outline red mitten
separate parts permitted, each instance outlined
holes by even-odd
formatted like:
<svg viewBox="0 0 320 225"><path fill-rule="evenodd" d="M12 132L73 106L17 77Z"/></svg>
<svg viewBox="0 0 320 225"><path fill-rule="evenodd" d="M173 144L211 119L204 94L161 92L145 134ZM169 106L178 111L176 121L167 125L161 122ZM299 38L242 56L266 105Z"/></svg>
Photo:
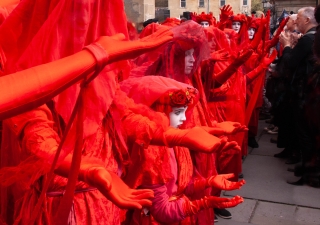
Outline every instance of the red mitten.
<svg viewBox="0 0 320 225"><path fill-rule="evenodd" d="M239 204L243 202L243 198L239 196L236 196L230 199L228 198L223 198L212 196L208 196L210 197L205 197L198 200L191 201L186 199L186 197L183 206L183 210L185 215L189 216L194 215L199 211L204 209L213 208L227 208L234 207Z"/></svg>
<svg viewBox="0 0 320 225"><path fill-rule="evenodd" d="M220 145L222 144L222 140L210 134L204 129L201 127L194 127L194 128L182 130L180 129L170 128L161 134L161 131L155 133L151 142L153 144L159 145L176 146L181 146L189 148L190 150L209 153L220 150Z"/></svg>
<svg viewBox="0 0 320 225"><path fill-rule="evenodd" d="M224 50L226 49L222 49L217 51L216 51L212 53L211 53L210 57L211 55L211 60L216 61L224 61L228 60L230 56L228 52L229 51Z"/></svg>
<svg viewBox="0 0 320 225"><path fill-rule="evenodd" d="M250 84L254 79L258 77L260 73L268 67L275 59L277 55L277 50L274 49L271 55L269 57L268 55L264 57L261 64L253 70L246 75L247 79L247 84Z"/></svg>
<svg viewBox="0 0 320 225"><path fill-rule="evenodd" d="M232 174L220 174L222 175L217 175L207 178L207 185L210 186L223 190L233 190L238 189L245 184L245 181L243 180L236 182L229 181L228 179L232 178L236 175Z"/></svg>
<svg viewBox="0 0 320 225"><path fill-rule="evenodd" d="M100 45L106 51L109 56L108 63L112 62L134 58L146 52L154 49L158 47L166 42L172 40L173 34L169 29L164 27L160 29L154 33L141 39L133 41L125 41L124 38L125 38L123 34L118 34L110 37L106 36L101 37L97 40L96 44Z"/></svg>
<svg viewBox="0 0 320 225"><path fill-rule="evenodd" d="M225 70L214 76L216 81L221 85L228 80L230 76L234 74L240 66L246 62L250 57L253 52L253 50L247 50L239 53L238 56Z"/></svg>

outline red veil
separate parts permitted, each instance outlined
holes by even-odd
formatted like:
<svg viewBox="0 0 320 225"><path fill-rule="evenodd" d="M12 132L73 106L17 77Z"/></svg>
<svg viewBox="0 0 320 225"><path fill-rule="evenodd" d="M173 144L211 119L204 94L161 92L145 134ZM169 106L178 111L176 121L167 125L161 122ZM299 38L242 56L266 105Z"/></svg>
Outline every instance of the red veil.
<svg viewBox="0 0 320 225"><path fill-rule="evenodd" d="M127 30L126 17L124 13L124 8L123 1L87 0L24 0L17 6L1 26L0 45L7 59L4 69L6 73L11 73L62 58L73 54L83 49L83 47L93 42L99 37L103 35L109 36L118 33L123 33L128 38ZM84 98L84 103L86 107L84 109L84 138L95 134L102 119L106 114L114 98L117 87L117 75L120 73L126 73L129 65L126 61L111 64L104 68L98 77L89 84L85 91ZM55 105L55 109L67 124L80 89L79 85L74 85L62 93L54 99ZM20 156L19 148L10 146L10 139L8 136L2 144L1 159L1 166L12 166L19 162ZM67 143L70 152L74 143ZM43 172L43 168L38 168L36 172ZM61 159L65 156L69 152L65 152ZM0 199L5 202L5 197Z"/></svg>

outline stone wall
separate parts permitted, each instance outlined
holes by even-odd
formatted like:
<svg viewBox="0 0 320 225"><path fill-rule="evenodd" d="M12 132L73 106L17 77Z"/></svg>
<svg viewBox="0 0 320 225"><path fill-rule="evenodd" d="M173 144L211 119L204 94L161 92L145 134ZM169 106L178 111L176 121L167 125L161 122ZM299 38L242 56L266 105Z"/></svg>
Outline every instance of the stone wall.
<svg viewBox="0 0 320 225"><path fill-rule="evenodd" d="M303 8L301 7L311 6L315 7L316 5L316 0L302 0L304 1L298 0L276 0L275 3L275 9L278 17L280 16L284 8L287 12L294 11L292 12L297 13L298 9Z"/></svg>
<svg viewBox="0 0 320 225"><path fill-rule="evenodd" d="M199 0L186 0L186 7L181 9L180 4L180 0L169 0L169 5L170 13L171 17L178 17L185 11L187 11L199 13L204 12L208 13L208 11L213 12L214 16L218 19L220 12L219 8L221 7L220 4L220 0L204 0L204 7L199 7ZM232 6L234 13L246 13L250 14L251 2L251 0L247 0L247 6L243 6L243 0L225 0L226 4L228 4ZM209 11L208 8L208 3L209 5Z"/></svg>
<svg viewBox="0 0 320 225"><path fill-rule="evenodd" d="M142 29L142 23L147 20L155 18L155 4L154 0L124 0L125 8L125 10L128 20L136 24L137 29L140 30Z"/></svg>

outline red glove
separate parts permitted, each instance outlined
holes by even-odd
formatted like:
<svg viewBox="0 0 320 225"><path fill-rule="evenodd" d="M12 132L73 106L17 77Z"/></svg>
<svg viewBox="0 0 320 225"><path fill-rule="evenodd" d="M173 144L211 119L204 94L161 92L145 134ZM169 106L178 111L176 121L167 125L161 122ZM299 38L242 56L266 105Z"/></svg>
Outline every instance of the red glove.
<svg viewBox="0 0 320 225"><path fill-rule="evenodd" d="M0 120L28 111L47 102L60 92L84 78L88 75L93 73L96 62L94 58L91 54L84 50L65 58L52 62L34 67L12 74L0 77L0 85L2 89L0 101Z"/></svg>
<svg viewBox="0 0 320 225"><path fill-rule="evenodd" d="M223 142L222 140L210 134L204 129L201 127L193 127L195 128L182 130L180 129L170 128L162 134L160 132L155 133L151 142L153 144L158 145L177 146L181 146L189 148L190 150L208 153L220 150L220 147Z"/></svg>
<svg viewBox="0 0 320 225"><path fill-rule="evenodd" d="M239 123L237 122L226 121L219 123L215 123L215 126L213 127L203 127L205 130L211 134L218 136L220 136L230 134L236 134L234 133L246 131L249 129L244 125L242 125Z"/></svg>
<svg viewBox="0 0 320 225"><path fill-rule="evenodd" d="M282 20L277 30L275 35L274 36L271 40L266 41L266 48L265 52L269 52L269 49L273 47L278 43L279 39L279 37L284 28L287 23L289 19L289 17L286 17L288 18Z"/></svg>
<svg viewBox="0 0 320 225"><path fill-rule="evenodd" d="M154 197L153 191L148 189L140 189L136 190L134 189L130 189L123 181L122 179L115 174L111 172L108 173L111 175L112 181L112 186L109 192L108 190L107 190L100 186L98 188L100 192L117 206L120 208L135 208L140 209L143 207L150 207L152 203L149 199Z"/></svg>
<svg viewBox="0 0 320 225"><path fill-rule="evenodd" d="M271 55L269 56L265 56L262 61L262 63L256 68L250 72L246 75L247 79L247 84L249 84L256 78L260 75L262 71L269 67L269 66L275 59L277 55L277 50L274 49Z"/></svg>
<svg viewBox="0 0 320 225"><path fill-rule="evenodd" d="M105 36L99 38L96 43L100 45L106 51L109 56L108 63L122 60L131 59L136 57L148 51L152 50L169 41L173 38L173 33L169 29L164 27L160 29L154 33L141 39L133 41L124 41L125 38L123 34L118 34L111 37Z"/></svg>
<svg viewBox="0 0 320 225"><path fill-rule="evenodd" d="M220 174L222 175L217 175L206 178L207 179L201 178L203 179L196 178L193 183L194 185L194 190L195 192L203 190L208 187L214 187L221 190L231 190L240 189L245 183L245 181L243 180L236 182L229 181L228 179L232 178L236 175L232 174Z"/></svg>
<svg viewBox="0 0 320 225"><path fill-rule="evenodd" d="M277 56L278 53L277 50L274 49L270 56L265 56L263 59L261 64L256 68L250 72L246 74L247 80L247 85L249 84L260 75L262 71L268 68L270 64L274 61Z"/></svg>
<svg viewBox="0 0 320 225"><path fill-rule="evenodd" d="M221 85L229 79L229 77L233 75L241 65L245 63L250 57L254 51L249 49L249 50L244 51L240 52L235 60L223 71L218 74L215 75L215 80Z"/></svg>
<svg viewBox="0 0 320 225"><path fill-rule="evenodd" d="M0 3L0 7L4 7L17 4L21 1L18 0L8 0L4 1L1 1Z"/></svg>
<svg viewBox="0 0 320 225"><path fill-rule="evenodd" d="M236 175L232 174L222 174L220 175L212 176L208 178L207 177L207 182L208 186L214 187L223 190L232 190L239 189L245 184L245 180L242 180L237 182L233 182L228 180L230 178L232 178Z"/></svg>
<svg viewBox="0 0 320 225"><path fill-rule="evenodd" d="M194 215L199 211L204 209L213 208L227 208L234 207L239 204L243 202L243 198L239 196L236 196L230 199L228 198L223 198L212 196L208 196L210 197L205 197L198 200L191 201L186 198L185 199L183 206L183 210L185 215L189 216Z"/></svg>
<svg viewBox="0 0 320 225"><path fill-rule="evenodd" d="M216 61L224 61L228 60L230 56L228 52L224 49L222 49L217 51L216 51L212 53L211 53L210 57L211 55L211 60Z"/></svg>
<svg viewBox="0 0 320 225"><path fill-rule="evenodd" d="M232 7L229 5L225 5L221 8L220 9L220 23L223 23L229 19L229 17L233 15Z"/></svg>

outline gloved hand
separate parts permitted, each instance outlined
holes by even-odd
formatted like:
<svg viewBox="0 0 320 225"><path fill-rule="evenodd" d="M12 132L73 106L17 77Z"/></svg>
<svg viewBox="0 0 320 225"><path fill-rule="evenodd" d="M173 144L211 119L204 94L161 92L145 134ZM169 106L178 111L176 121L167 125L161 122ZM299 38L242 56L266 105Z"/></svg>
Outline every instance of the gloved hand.
<svg viewBox="0 0 320 225"><path fill-rule="evenodd" d="M109 190L106 189L99 185L98 187L97 187L102 194L120 208L135 208L140 209L143 207L150 207L152 203L149 199L154 197L154 194L152 190L146 189L131 189L124 183L122 179L115 174L111 172L108 173L111 175L112 181L111 189Z"/></svg>
<svg viewBox="0 0 320 225"><path fill-rule="evenodd" d="M266 43L265 52L269 52L270 48L274 47L279 41L279 37L284 28L287 23L289 19L289 17L286 17L288 18L283 19L280 24L275 34L271 40L266 41Z"/></svg>
<svg viewBox="0 0 320 225"><path fill-rule="evenodd" d="M101 193L110 191L112 187L112 178L109 172L103 167L98 167L92 166L94 167L88 166L88 169L82 170L80 170L79 175L79 180L83 181L90 185L90 186L98 188L100 191L101 189Z"/></svg>
<svg viewBox="0 0 320 225"><path fill-rule="evenodd" d="M224 61L228 60L230 56L228 52L229 51L224 50L226 49L222 49L217 51L216 51L210 54L211 58L211 60L216 61Z"/></svg>
<svg viewBox="0 0 320 225"><path fill-rule="evenodd" d="M243 198L239 196L236 196L230 199L228 198L223 198L212 196L206 197L208 196L205 197L200 199L191 201L185 198L185 200L183 206L183 210L185 215L189 216L194 215L199 211L204 209L213 208L228 208L233 207L243 202Z"/></svg>
<svg viewBox="0 0 320 225"><path fill-rule="evenodd" d="M234 177L236 175L232 174L220 174L222 175L217 175L207 178L207 185L213 187L223 190L232 190L239 189L245 184L245 180L241 180L237 182L234 182L227 180Z"/></svg>
<svg viewBox="0 0 320 225"><path fill-rule="evenodd" d="M225 5L221 8L220 9L220 23L222 23L228 20L229 17L233 15L232 7L229 5Z"/></svg>
<svg viewBox="0 0 320 225"><path fill-rule="evenodd" d="M182 130L180 129L170 128L163 133L159 132L155 133L151 142L151 144L159 145L176 146L181 146L189 148L190 150L202 152L209 153L220 150L220 146L224 141L210 134L204 129L201 127L194 127L194 128Z"/></svg>
<svg viewBox="0 0 320 225"><path fill-rule="evenodd" d="M117 34L111 37L105 36L99 38L96 43L104 49L108 55L108 63L122 60L131 59L136 57L148 51L152 50L169 41L173 38L173 33L167 28L163 28L150 35L138 40L132 41L124 41L125 38L123 34Z"/></svg>
<svg viewBox="0 0 320 225"><path fill-rule="evenodd" d="M229 77L233 75L241 65L245 63L250 57L252 55L253 51L252 49L248 49L250 50L241 51L232 63L223 71L218 74L215 74L214 79L221 85L229 79Z"/></svg>
<svg viewBox="0 0 320 225"><path fill-rule="evenodd" d="M246 75L247 79L247 84L249 84L256 78L257 78L262 71L269 67L269 66L275 59L277 55L277 51L275 48L270 56L266 55L263 59L260 65Z"/></svg>
<svg viewBox="0 0 320 225"><path fill-rule="evenodd" d="M225 121L223 122L214 124L214 127L204 127L204 129L211 134L217 135L218 136L234 134L238 132L248 131L247 130L249 129L244 125L239 124L241 123L229 121Z"/></svg>
<svg viewBox="0 0 320 225"><path fill-rule="evenodd" d="M198 178L194 179L193 183L195 192L204 190L205 188L210 187L214 187L221 190L231 190L240 189L245 183L245 181L243 180L236 182L235 182L227 180L236 176L233 174L222 174L220 175L211 176L207 178Z"/></svg>

